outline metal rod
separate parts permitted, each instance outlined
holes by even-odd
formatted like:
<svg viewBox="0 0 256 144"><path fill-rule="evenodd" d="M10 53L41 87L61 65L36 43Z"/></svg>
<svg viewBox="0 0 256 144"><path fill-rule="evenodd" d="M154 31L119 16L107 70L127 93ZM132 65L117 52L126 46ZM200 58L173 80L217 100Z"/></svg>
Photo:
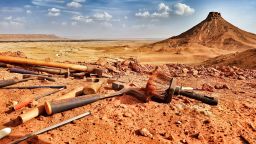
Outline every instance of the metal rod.
<svg viewBox="0 0 256 144"><path fill-rule="evenodd" d="M46 85L48 86L19 86L13 87L15 86L9 87L4 87L4 89L29 89L44 88L51 88L55 89L64 88L67 86L62 85L50 86Z"/></svg>
<svg viewBox="0 0 256 144"><path fill-rule="evenodd" d="M25 137L21 137L21 138L14 141L8 144L17 144L27 139L36 135L38 135L51 130L67 124L75 120L82 118L91 114L91 112L89 111L87 112L86 112L82 114L77 116L64 121L59 123L43 129L35 132L33 132L24 136Z"/></svg>

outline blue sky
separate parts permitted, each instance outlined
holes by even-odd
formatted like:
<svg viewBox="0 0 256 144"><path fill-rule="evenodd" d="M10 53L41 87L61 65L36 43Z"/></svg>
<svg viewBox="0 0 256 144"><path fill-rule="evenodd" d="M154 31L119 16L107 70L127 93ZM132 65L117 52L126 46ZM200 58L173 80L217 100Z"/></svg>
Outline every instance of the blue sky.
<svg viewBox="0 0 256 144"><path fill-rule="evenodd" d="M216 11L221 12L222 16L228 21L244 30L256 33L256 1L252 0L0 0L0 33L32 33L55 34L61 36L75 38L166 38L183 32L206 18L206 17L210 11Z"/></svg>

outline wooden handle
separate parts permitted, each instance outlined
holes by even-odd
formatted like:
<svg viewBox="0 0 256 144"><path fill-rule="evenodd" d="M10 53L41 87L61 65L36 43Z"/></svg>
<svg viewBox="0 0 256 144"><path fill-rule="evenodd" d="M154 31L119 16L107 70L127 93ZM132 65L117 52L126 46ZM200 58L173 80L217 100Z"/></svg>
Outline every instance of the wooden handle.
<svg viewBox="0 0 256 144"><path fill-rule="evenodd" d="M66 99L55 101L49 102L45 102L45 109L47 114L49 115L61 112L75 108L83 106L87 104L89 104L101 99L102 98L98 95L93 95L89 96L83 96L72 98Z"/></svg>
<svg viewBox="0 0 256 144"><path fill-rule="evenodd" d="M99 81L95 82L90 82L90 84L85 85L83 90L83 94L87 95L90 94L96 94L102 86L103 84L106 80L104 79L96 79Z"/></svg>
<svg viewBox="0 0 256 144"><path fill-rule="evenodd" d="M33 65L44 66L54 67L70 69L74 70L83 71L92 72L94 69L94 67L85 66L73 64L61 63L54 62L50 62L38 60L22 58L17 57L5 56L0 56L0 62L12 63L21 64Z"/></svg>
<svg viewBox="0 0 256 144"><path fill-rule="evenodd" d="M18 120L22 123L23 123L36 117L44 113L45 112L44 105L43 103L42 105L41 105L36 108L34 108L27 112L18 116ZM83 90L83 87L81 86L79 87L78 87L72 90L66 94L60 97L59 97L56 99L54 100L59 100L64 99L71 98L81 94Z"/></svg>

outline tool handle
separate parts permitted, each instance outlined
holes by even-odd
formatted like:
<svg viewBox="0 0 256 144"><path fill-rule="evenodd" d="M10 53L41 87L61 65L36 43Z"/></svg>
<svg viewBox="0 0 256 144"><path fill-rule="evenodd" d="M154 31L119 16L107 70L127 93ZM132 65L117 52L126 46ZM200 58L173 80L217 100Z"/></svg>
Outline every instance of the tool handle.
<svg viewBox="0 0 256 144"><path fill-rule="evenodd" d="M21 108L25 107L31 103L32 103L32 100L27 100L29 101L25 101L21 103L14 106L13 109L16 110L23 109Z"/></svg>
<svg viewBox="0 0 256 144"><path fill-rule="evenodd" d="M49 115L61 112L75 108L83 106L97 101L101 99L102 98L98 95L89 95L91 96L86 95L88 96L83 96L72 98L66 99L50 102L46 102L45 105L45 109L47 114Z"/></svg>
<svg viewBox="0 0 256 144"><path fill-rule="evenodd" d="M15 84L17 81L13 79L9 79L11 80L1 80L0 83L0 88L4 87Z"/></svg>
<svg viewBox="0 0 256 144"><path fill-rule="evenodd" d="M15 73L26 74L37 74L35 75L39 74L33 71L27 70L20 68L9 68L9 70L11 73Z"/></svg>
<svg viewBox="0 0 256 144"><path fill-rule="evenodd" d="M193 92L185 91L179 91L178 95L179 94L183 96L187 96L186 97L194 99L210 105L216 105L218 104L218 100L213 97L208 96L199 94Z"/></svg>

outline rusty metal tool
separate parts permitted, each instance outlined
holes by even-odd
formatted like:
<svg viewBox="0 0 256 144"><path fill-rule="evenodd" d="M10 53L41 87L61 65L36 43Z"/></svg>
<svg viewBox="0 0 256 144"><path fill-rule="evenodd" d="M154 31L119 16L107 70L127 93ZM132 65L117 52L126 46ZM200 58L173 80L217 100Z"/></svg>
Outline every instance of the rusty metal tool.
<svg viewBox="0 0 256 144"><path fill-rule="evenodd" d="M13 105L13 110L17 110L21 109L25 107L34 101L38 101L40 99L44 97L49 96L58 92L66 88L64 87L61 88L50 92L48 92L38 96L33 99L25 101L14 106Z"/></svg>
<svg viewBox="0 0 256 144"><path fill-rule="evenodd" d="M147 93L151 95L154 100L165 103L169 103L171 102L174 95L179 95L194 99L210 105L216 105L218 104L218 100L216 98L200 94L195 93L192 91L190 91L182 90L182 87L177 87L176 84L176 80L177 79L173 78L169 81L169 86L167 89L163 90L157 90L156 86L156 82L148 84L147 85L148 90L150 87L150 91Z"/></svg>
<svg viewBox="0 0 256 144"><path fill-rule="evenodd" d="M69 119L61 122L57 124L51 126L40 130L35 132L33 132L24 136L25 137L22 137L8 144L17 144L27 139L32 137L46 132L57 128L61 126L65 125L71 122L82 118L87 116L91 115L91 112L89 111L87 112L86 112L82 114Z"/></svg>
<svg viewBox="0 0 256 144"><path fill-rule="evenodd" d="M47 88L58 89L67 87L64 85L47 85L43 86L44 85L40 86L16 86L8 87L4 87L4 89L32 89L43 88Z"/></svg>
<svg viewBox="0 0 256 144"><path fill-rule="evenodd" d="M46 80L54 82L56 81L54 78L46 76L38 75L28 74L24 74L23 77L23 79L27 78L36 77L39 79Z"/></svg>
<svg viewBox="0 0 256 144"><path fill-rule="evenodd" d="M133 95L140 100L143 100L144 103L145 101L144 97L145 99L144 93L134 88L128 88L123 85L122 86L118 84L112 84L112 88L114 89L118 89L120 88L122 89L118 91L113 93L107 94L98 94L88 95L72 98L49 102L45 102L45 109L47 114L50 115L68 110L86 105L100 100L113 97L118 96L125 94L129 94Z"/></svg>
<svg viewBox="0 0 256 144"><path fill-rule="evenodd" d="M2 80L0 82L0 88L1 88L12 85L19 83L28 81L29 80L33 80L36 78L34 77L30 78L27 78L19 80L17 79Z"/></svg>

